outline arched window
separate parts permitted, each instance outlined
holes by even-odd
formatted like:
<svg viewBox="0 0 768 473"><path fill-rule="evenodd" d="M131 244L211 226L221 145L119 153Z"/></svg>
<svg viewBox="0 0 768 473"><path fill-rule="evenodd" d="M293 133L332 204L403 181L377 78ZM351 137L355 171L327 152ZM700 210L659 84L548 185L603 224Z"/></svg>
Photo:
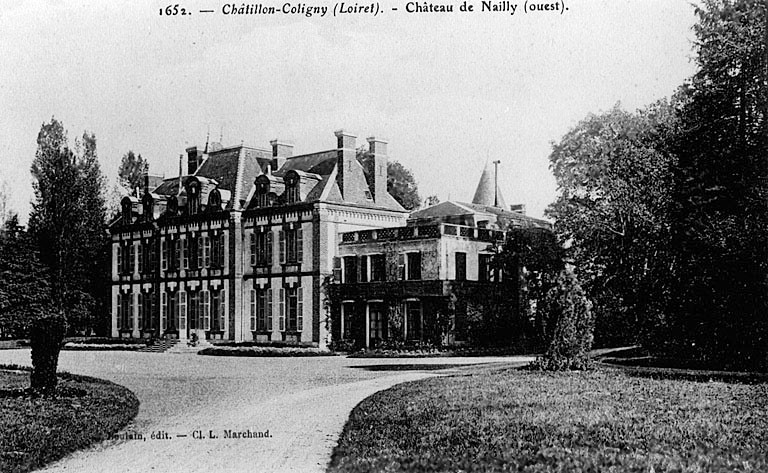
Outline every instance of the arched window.
<svg viewBox="0 0 768 473"><path fill-rule="evenodd" d="M256 177L255 184L256 187L254 196L255 202L255 207L260 208L267 207L271 205L268 196L270 193L270 181L268 177L264 175Z"/></svg>
<svg viewBox="0 0 768 473"><path fill-rule="evenodd" d="M299 176L295 171L289 171L285 176L284 180L285 184L285 188L286 198L285 200L287 204L291 204L296 203L300 201Z"/></svg>
<svg viewBox="0 0 768 473"><path fill-rule="evenodd" d="M221 210L221 197L220 193L217 189L213 189L209 194L208 199L207 210L211 212L216 212Z"/></svg>
<svg viewBox="0 0 768 473"><path fill-rule="evenodd" d="M196 179L192 179L188 185L187 200L188 214L193 215L198 213L199 211L200 183Z"/></svg>
<svg viewBox="0 0 768 473"><path fill-rule="evenodd" d="M132 203L129 197L124 197L121 201L121 216L123 224L127 225L132 223Z"/></svg>

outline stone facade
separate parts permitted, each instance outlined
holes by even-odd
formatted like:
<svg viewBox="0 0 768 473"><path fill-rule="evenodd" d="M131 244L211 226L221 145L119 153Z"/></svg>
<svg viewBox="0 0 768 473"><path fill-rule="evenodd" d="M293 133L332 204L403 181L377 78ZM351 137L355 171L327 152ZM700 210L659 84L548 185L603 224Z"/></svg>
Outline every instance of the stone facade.
<svg viewBox="0 0 768 473"><path fill-rule="evenodd" d="M293 157L291 146L274 139L271 151L240 146L228 148L206 145L205 149L187 148L187 174L168 179L153 190L146 184L142 198L124 197L121 214L111 226L112 244L112 335L123 337L191 338L242 341L285 342L324 347L329 339L327 319L323 306L323 281L331 275L340 232L404 225L408 214L387 192L381 193L381 183L368 182L355 158L355 136L339 130L337 149ZM381 154L383 141L370 138Z"/></svg>

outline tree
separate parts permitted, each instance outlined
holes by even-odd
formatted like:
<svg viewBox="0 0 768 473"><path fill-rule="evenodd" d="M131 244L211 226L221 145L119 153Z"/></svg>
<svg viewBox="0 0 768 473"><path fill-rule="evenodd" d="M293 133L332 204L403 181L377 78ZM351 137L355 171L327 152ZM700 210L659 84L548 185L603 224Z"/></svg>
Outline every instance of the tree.
<svg viewBox="0 0 768 473"><path fill-rule="evenodd" d="M387 180L387 190L397 202L407 210L412 210L418 208L421 202L416 181L411 172L399 162L392 160L388 160L387 171L388 175ZM373 156L364 146L357 150L357 158L363 168L364 173L369 185L373 182L374 161Z"/></svg>
<svg viewBox="0 0 768 473"><path fill-rule="evenodd" d="M539 228L522 228L512 227L507 234L507 238L495 264L500 264L504 269L505 278L512 279L515 283L510 293L519 300L511 305L519 315L515 323L515 329L531 336L544 350L544 355L534 362L534 366L542 369L556 371L574 369L586 369L589 365L589 353L593 343L594 318L591 310L592 305L581 286L575 273L565 263L565 251L550 230Z"/></svg>
<svg viewBox="0 0 768 473"><path fill-rule="evenodd" d="M27 337L33 319L51 311L49 304L50 294L46 271L38 259L38 251L31 238L18 224L18 218L14 215L6 223L0 238L0 338L18 338Z"/></svg>
<svg viewBox="0 0 768 473"><path fill-rule="evenodd" d="M679 267L675 275L672 317L666 328L668 346L674 353L724 367L768 370L768 261L768 67L768 5L762 0L704 0L696 10L698 21L695 27L698 70L685 89L686 101L680 112L681 129L674 142L674 150L680 160L675 179L672 226L673 248L679 255Z"/></svg>
<svg viewBox="0 0 768 473"><path fill-rule="evenodd" d="M668 140L676 126L674 107L663 101L635 113L624 112L618 105L608 112L589 116L578 124L553 146L550 163L558 185L559 197L547 210L547 215L555 219L555 229L561 241L569 247L569 258L583 277L585 291L594 302L597 319L596 338L602 344L637 343L641 328L654 327L657 319L663 316L674 257L669 252L670 219L669 214L675 157L667 148Z"/></svg>
<svg viewBox="0 0 768 473"><path fill-rule="evenodd" d="M132 191L138 187L143 187L143 176L148 168L148 163L140 154L136 155L131 149L122 157L118 172L121 186L128 188Z"/></svg>
<svg viewBox="0 0 768 473"><path fill-rule="evenodd" d="M4 228L7 221L12 217L12 213L10 208L8 204L8 190L6 181L0 181L0 228Z"/></svg>
<svg viewBox="0 0 768 473"><path fill-rule="evenodd" d="M429 195L424 201L424 205L425 207L429 207L437 204L440 203L440 198L436 195Z"/></svg>
<svg viewBox="0 0 768 473"><path fill-rule="evenodd" d="M49 270L52 304L66 316L73 331L83 331L90 327L96 307L96 282L104 277L100 269L105 238L104 227L104 213L102 192L103 182L96 154L96 141L93 135L84 134L82 142L76 143L77 154L69 148L63 125L53 118L50 124L43 124L38 137L38 149L32 166L33 184L36 199L30 216L29 227L40 251L40 258Z"/></svg>

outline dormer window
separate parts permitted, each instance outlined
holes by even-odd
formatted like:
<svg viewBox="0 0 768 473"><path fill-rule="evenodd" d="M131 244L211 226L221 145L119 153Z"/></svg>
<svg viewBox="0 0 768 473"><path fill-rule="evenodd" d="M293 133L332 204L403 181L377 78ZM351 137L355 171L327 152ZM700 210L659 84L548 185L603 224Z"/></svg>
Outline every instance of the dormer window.
<svg viewBox="0 0 768 473"><path fill-rule="evenodd" d="M262 208L270 206L271 204L269 200L270 188L270 181L268 177L264 175L262 175L256 178L255 184L256 188L254 197L255 201L255 207Z"/></svg>
<svg viewBox="0 0 768 473"><path fill-rule="evenodd" d="M207 210L211 212L216 212L221 210L221 197L220 193L217 189L213 189L209 194L208 199L208 203Z"/></svg>
<svg viewBox="0 0 768 473"><path fill-rule="evenodd" d="M300 202L299 175L294 171L289 171L285 176L284 180L285 184L286 202L287 204L291 204L295 203Z"/></svg>
<svg viewBox="0 0 768 473"><path fill-rule="evenodd" d="M130 225L132 222L132 204L129 197L124 197L121 202L121 213L122 223L125 225Z"/></svg>
<svg viewBox="0 0 768 473"><path fill-rule="evenodd" d="M197 214L199 210L200 185L198 181L194 180L189 183L188 188L187 204L188 208L188 213L191 215Z"/></svg>
<svg viewBox="0 0 768 473"><path fill-rule="evenodd" d="M144 221L151 222L153 218L153 199L151 195L145 194L143 198L143 202L142 203L143 207L143 211Z"/></svg>

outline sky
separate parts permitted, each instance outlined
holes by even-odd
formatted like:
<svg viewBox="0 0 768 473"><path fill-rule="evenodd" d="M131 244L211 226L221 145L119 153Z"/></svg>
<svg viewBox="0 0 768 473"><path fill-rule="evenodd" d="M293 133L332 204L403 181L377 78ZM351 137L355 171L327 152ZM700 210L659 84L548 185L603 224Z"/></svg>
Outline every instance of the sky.
<svg viewBox="0 0 768 473"><path fill-rule="evenodd" d="M523 12L528 2L516 2L516 12L481 12L481 1L467 0L476 12L458 12L463 0L433 2L440 5L454 5L454 13L408 13L409 1L374 3L380 14L331 14L337 3L316 1L290 3L330 8L324 17L286 14L264 15L224 15L224 5L266 5L281 9L287 1L224 2L220 0L174 0L191 15L166 16L159 13L168 2L148 1L3 0L0 4L0 179L9 194L9 205L25 222L34 197L30 171L40 127L54 117L63 123L72 142L86 130L95 134L102 171L113 182L122 156L130 149L148 159L152 174L178 175L178 158L188 146L205 144L207 133L225 146L242 144L266 148L273 138L293 142L294 155L335 148L334 131L342 128L356 134L358 145L371 135L389 140L388 155L414 172L422 198L435 194L442 200L470 201L486 161L500 160L499 185L507 204L525 204L529 215L540 217L558 189L549 168L551 145L589 114L608 110L618 103L632 111L668 96L694 72L692 45L693 8L684 0L561 0L559 11ZM362 0L344 5L370 5Z"/></svg>

